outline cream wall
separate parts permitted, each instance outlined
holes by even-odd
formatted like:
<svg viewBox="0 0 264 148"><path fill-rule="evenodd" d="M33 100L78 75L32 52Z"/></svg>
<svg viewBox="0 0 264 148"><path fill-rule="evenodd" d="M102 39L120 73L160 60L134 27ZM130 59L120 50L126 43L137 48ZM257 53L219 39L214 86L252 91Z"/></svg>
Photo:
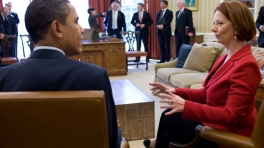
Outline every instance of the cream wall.
<svg viewBox="0 0 264 148"><path fill-rule="evenodd" d="M223 1L224 0L199 0L199 10L197 11L192 11L193 16L193 20L194 26L196 29L196 33L207 34L207 33L209 34L213 33L210 30L212 26L213 22L214 9L219 3ZM169 5L168 8L169 9L173 11L173 20L171 24L172 28L173 33L174 32L175 26L175 14L178 9L177 6L177 0L168 0ZM256 0L257 5L256 16L257 18L257 15L261 6L264 6L264 0Z"/></svg>

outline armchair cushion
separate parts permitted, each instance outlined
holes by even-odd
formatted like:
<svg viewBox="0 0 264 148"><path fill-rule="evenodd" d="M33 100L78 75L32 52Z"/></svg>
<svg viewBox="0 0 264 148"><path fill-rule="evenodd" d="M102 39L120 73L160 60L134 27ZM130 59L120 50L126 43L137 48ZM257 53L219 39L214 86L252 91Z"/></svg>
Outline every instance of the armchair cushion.
<svg viewBox="0 0 264 148"><path fill-rule="evenodd" d="M201 72L207 72L209 71L218 52L218 49L212 46L203 46L195 43L190 53L189 54L188 58L186 60L183 68L185 69L189 69L194 70Z"/></svg>
<svg viewBox="0 0 264 148"><path fill-rule="evenodd" d="M170 83L175 86L182 88L189 88L192 86L190 85L197 84L202 84L206 77L207 77L208 73L184 73L182 74L176 74L171 76L170 79Z"/></svg>
<svg viewBox="0 0 264 148"><path fill-rule="evenodd" d="M199 73L198 71L186 69L180 68L161 68L163 69L158 69L157 73L157 77L158 77L164 81L168 83L170 83L170 78L172 75L186 73ZM175 86L177 86L176 84Z"/></svg>
<svg viewBox="0 0 264 148"><path fill-rule="evenodd" d="M177 68L183 68L185 62L192 48L192 46L186 44L182 44L182 46L180 48L179 56L178 57L178 61L176 67Z"/></svg>
<svg viewBox="0 0 264 148"><path fill-rule="evenodd" d="M259 51L261 50L257 49L252 52L252 53L255 58L257 61L260 69L264 69L264 51Z"/></svg>

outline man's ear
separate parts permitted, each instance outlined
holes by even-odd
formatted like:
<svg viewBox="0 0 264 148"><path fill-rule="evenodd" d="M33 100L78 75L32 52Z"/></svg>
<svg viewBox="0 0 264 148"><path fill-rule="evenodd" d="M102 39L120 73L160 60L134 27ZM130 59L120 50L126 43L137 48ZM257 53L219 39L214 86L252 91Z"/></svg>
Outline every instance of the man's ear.
<svg viewBox="0 0 264 148"><path fill-rule="evenodd" d="M56 19L55 21L53 21L51 25L51 29L54 35L55 36L59 38L62 38L63 36L62 31L61 33L62 25L63 24L59 23Z"/></svg>

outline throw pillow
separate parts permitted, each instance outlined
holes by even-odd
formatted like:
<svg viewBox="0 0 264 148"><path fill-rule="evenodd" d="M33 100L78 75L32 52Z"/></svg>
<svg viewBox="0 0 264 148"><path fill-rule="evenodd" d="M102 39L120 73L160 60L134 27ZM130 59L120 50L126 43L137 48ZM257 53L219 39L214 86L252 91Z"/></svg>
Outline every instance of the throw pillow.
<svg viewBox="0 0 264 148"><path fill-rule="evenodd" d="M254 50L252 54L253 54L253 55L257 61L258 65L260 69L264 69L264 51L259 51L261 50L258 49Z"/></svg>
<svg viewBox="0 0 264 148"><path fill-rule="evenodd" d="M204 46L195 43L192 48L190 53L186 60L184 65L183 68L188 69L195 70L201 72L207 72L209 71L218 52L218 49L212 46Z"/></svg>
<svg viewBox="0 0 264 148"><path fill-rule="evenodd" d="M182 44L182 46L181 46L179 54L178 59L176 66L176 68L183 68L185 62L192 48L192 46L186 44Z"/></svg>

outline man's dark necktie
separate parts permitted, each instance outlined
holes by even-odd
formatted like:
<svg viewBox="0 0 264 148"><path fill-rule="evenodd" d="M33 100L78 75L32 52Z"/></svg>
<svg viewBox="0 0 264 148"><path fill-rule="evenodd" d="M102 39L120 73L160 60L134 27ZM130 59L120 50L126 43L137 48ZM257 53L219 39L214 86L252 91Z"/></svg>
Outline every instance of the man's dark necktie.
<svg viewBox="0 0 264 148"><path fill-rule="evenodd" d="M180 10L177 16L178 20L179 19L182 13L182 11Z"/></svg>
<svg viewBox="0 0 264 148"><path fill-rule="evenodd" d="M161 20L163 18L163 14L164 10L161 11L163 12L161 12L159 20Z"/></svg>

